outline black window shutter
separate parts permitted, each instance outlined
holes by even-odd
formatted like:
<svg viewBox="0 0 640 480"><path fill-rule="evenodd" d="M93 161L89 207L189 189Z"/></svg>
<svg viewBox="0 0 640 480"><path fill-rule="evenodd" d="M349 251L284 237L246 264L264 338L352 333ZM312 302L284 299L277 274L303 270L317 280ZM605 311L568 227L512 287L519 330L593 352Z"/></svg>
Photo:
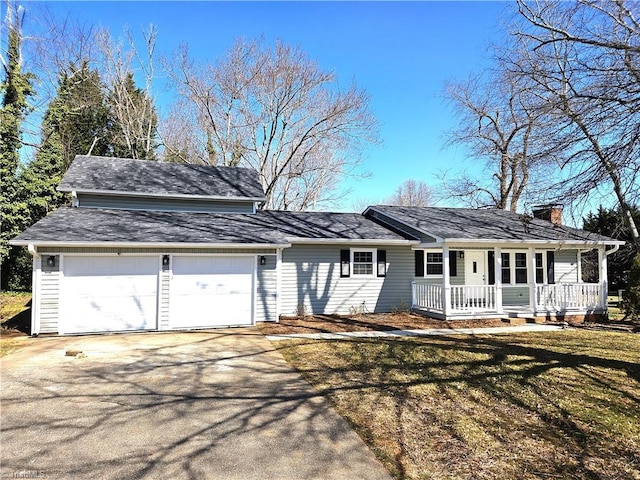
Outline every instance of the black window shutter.
<svg viewBox="0 0 640 480"><path fill-rule="evenodd" d="M488 278L490 286L495 284L495 255L494 251L490 250L489 252L488 250Z"/></svg>
<svg viewBox="0 0 640 480"><path fill-rule="evenodd" d="M422 250L415 250L415 276L418 277L424 277L424 251Z"/></svg>
<svg viewBox="0 0 640 480"><path fill-rule="evenodd" d="M554 252L552 251L547 251L547 276L548 284L555 284L554 259Z"/></svg>
<svg viewBox="0 0 640 480"><path fill-rule="evenodd" d="M340 277L350 277L350 249L340 250Z"/></svg>
<svg viewBox="0 0 640 480"><path fill-rule="evenodd" d="M386 275L386 250L377 250L377 277L385 277Z"/></svg>
<svg viewBox="0 0 640 480"><path fill-rule="evenodd" d="M457 276L457 262L458 252L456 251L450 250L449 253L449 264L450 276L452 277Z"/></svg>

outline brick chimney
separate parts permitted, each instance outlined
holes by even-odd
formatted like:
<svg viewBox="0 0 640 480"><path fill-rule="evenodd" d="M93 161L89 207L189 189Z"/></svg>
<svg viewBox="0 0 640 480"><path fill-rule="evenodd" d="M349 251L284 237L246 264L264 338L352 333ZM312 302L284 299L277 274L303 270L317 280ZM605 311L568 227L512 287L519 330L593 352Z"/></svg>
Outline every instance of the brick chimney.
<svg viewBox="0 0 640 480"><path fill-rule="evenodd" d="M549 221L556 225L562 225L562 217L563 205L559 204L549 204L545 205L540 205L533 207L532 211L533 217L539 219Z"/></svg>

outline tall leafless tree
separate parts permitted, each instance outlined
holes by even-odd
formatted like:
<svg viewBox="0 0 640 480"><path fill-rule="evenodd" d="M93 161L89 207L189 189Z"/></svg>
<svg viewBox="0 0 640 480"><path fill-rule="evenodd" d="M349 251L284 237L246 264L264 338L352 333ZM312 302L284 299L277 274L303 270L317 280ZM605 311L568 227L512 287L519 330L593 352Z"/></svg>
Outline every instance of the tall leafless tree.
<svg viewBox="0 0 640 480"><path fill-rule="evenodd" d="M635 241L639 241L638 230L631 214L631 206L640 199L639 171L640 141L640 25L638 21L640 3L623 0L606 1L580 0L569 2L533 2L519 0L517 5L521 20L515 33L519 47L504 58L510 72L532 83L538 95L548 106L547 116L556 124L556 133L547 140L558 154L560 173L550 185L549 194L558 199L573 201L593 200L602 195L609 198L613 195L624 214Z"/></svg>
<svg viewBox="0 0 640 480"><path fill-rule="evenodd" d="M102 78L106 86L108 101L111 113L119 127L116 143L126 147L124 151L118 152L118 155L136 159L141 158L151 159L155 156L157 123L158 121L153 99L152 84L154 80L154 54L157 32L152 24L147 30L143 31L144 53L140 53L135 44L132 34L129 30L125 30L126 44L121 40L115 40L107 30L100 30L97 35L97 44L100 51L100 63ZM144 88L136 88L133 71L139 72L144 78Z"/></svg>
<svg viewBox="0 0 640 480"><path fill-rule="evenodd" d="M444 197L462 199L465 203L477 207L490 207L516 211L536 171L542 163L550 158L551 154L540 139L543 126L541 106L530 90L528 82L498 70L488 81L479 77L471 79L464 83L450 83L446 89L446 96L453 106L458 119L458 127L449 132L448 143L465 145L470 156L474 161L484 161L487 175L482 176L456 173L453 179L450 171L441 175Z"/></svg>
<svg viewBox="0 0 640 480"><path fill-rule="evenodd" d="M260 42L239 42L235 44L224 59L214 64L198 64L192 61L186 48L182 48L176 58L168 64L169 75L178 87L181 100L169 114L171 120L160 133L168 157L177 160L218 165L251 167L258 171L267 197L266 208L296 210L308 209L335 200L341 178L352 171L359 158L360 146L377 140L377 123L368 108L368 96L354 85L341 89L334 73L324 71L301 50L278 42L271 48Z"/></svg>

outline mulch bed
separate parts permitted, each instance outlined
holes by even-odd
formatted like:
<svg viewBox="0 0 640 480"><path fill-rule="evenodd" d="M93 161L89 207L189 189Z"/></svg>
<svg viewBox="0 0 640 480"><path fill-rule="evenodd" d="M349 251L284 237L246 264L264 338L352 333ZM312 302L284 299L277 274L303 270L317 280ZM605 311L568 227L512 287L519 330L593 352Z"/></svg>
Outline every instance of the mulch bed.
<svg viewBox="0 0 640 480"><path fill-rule="evenodd" d="M363 314L351 316L325 315L315 315L302 318L281 318L280 323L259 323L258 327L264 335L279 334L304 333L334 333L356 331L373 331L444 328L474 328L504 326L509 325L509 322L501 319L483 319L446 321L429 318L417 314L406 312L399 313Z"/></svg>

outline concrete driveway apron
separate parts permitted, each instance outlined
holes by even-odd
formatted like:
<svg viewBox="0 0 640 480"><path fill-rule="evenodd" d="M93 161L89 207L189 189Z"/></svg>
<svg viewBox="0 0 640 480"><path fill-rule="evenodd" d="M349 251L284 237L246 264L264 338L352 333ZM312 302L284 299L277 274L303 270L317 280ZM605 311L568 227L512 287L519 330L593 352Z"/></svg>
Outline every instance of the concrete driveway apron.
<svg viewBox="0 0 640 480"><path fill-rule="evenodd" d="M264 337L253 329L234 329L203 332L134 334L26 339L25 346L1 360L0 472L3 478L235 479L390 479L387 472L344 420L290 366ZM83 352L73 357L64 354L73 350Z"/></svg>

